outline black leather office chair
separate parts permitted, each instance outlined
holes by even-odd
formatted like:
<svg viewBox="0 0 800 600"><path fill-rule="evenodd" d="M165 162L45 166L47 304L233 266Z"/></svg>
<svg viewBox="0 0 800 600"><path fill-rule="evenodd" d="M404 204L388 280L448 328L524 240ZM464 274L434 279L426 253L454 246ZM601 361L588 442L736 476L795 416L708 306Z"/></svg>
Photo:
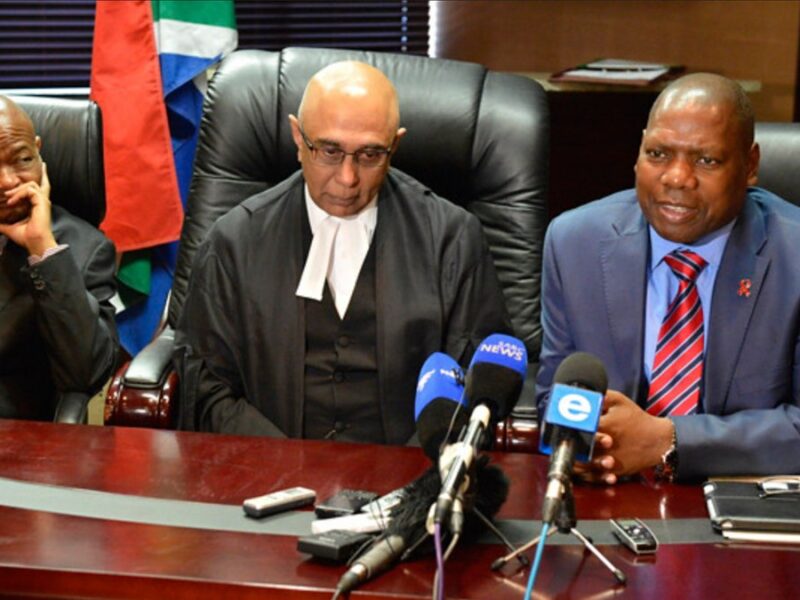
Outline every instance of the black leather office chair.
<svg viewBox="0 0 800 600"><path fill-rule="evenodd" d="M51 202L65 208L72 214L97 227L102 220L106 210L103 153L102 122L100 109L94 101L86 100L20 96L11 98L30 115L36 132L43 140L41 154L46 165L52 187ZM54 419L58 422L81 423L86 421L87 405L90 398L89 393L70 392L62 395L57 404Z"/></svg>
<svg viewBox="0 0 800 600"><path fill-rule="evenodd" d="M176 388L176 378L165 369L172 349L171 327L176 324L185 296L193 255L215 220L246 198L280 182L299 168L287 116L296 112L307 80L326 64L345 59L355 59L376 65L394 82L399 94L402 125L409 129L391 163L429 186L438 194L469 209L482 221L517 334L526 344L531 361L537 361L540 347L539 296L541 253L547 217L546 194L548 175L549 119L546 95L539 85L526 77L490 71L477 64L406 55L319 49L288 48L280 52L238 51L223 61L209 86L170 305L167 331L114 378L107 402L107 423L114 424L171 426L170 395ZM533 409L533 389L526 389L520 412ZM535 378L535 363L529 370L529 380Z"/></svg>
<svg viewBox="0 0 800 600"><path fill-rule="evenodd" d="M766 122L758 122L756 126L755 136L761 150L761 161L759 170L758 185L773 192L800 207L800 123Z"/></svg>

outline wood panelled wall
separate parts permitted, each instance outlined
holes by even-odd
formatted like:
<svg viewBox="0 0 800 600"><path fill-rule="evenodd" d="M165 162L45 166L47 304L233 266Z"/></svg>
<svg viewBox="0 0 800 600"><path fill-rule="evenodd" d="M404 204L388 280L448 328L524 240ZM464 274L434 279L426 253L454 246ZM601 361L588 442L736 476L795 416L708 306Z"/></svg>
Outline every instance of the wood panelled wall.
<svg viewBox="0 0 800 600"><path fill-rule="evenodd" d="M793 121L798 82L798 39L800 35L800 2L794 0L776 1L713 0L608 1L604 0L525 1L521 0L445 0L432 3L436 30L432 52L435 56L478 62L490 68L505 71L553 72L598 57L624 58L682 64L690 71L713 71L736 79L760 81L763 89L752 97L759 120Z"/></svg>

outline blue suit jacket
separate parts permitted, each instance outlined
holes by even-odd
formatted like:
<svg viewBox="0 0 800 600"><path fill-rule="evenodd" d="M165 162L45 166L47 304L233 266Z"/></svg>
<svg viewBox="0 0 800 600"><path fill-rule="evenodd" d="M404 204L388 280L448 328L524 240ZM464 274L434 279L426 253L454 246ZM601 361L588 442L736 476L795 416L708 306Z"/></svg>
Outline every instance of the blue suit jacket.
<svg viewBox="0 0 800 600"><path fill-rule="evenodd" d="M720 474L800 473L800 209L761 188L749 188L747 200L728 241L714 286L711 320L706 337L706 359L701 414L674 418L678 445L680 479ZM643 405L649 387L643 369L643 345L647 263L649 252L648 228L633 190L626 190L563 214L551 223L545 241L542 292L543 346L537 384L537 399L541 407L548 394L555 370L565 357L575 351L590 352L602 360L608 372L609 388L619 390ZM749 295L739 293L742 281L750 281Z"/></svg>

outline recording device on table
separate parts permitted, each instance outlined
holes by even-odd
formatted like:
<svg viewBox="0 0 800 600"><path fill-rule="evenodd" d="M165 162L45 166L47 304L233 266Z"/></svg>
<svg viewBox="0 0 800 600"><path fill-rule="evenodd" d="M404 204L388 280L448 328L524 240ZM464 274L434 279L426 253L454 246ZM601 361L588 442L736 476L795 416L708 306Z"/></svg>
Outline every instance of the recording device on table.
<svg viewBox="0 0 800 600"><path fill-rule="evenodd" d="M327 500L317 505L315 513L319 518L311 523L311 530L313 534L322 534L336 530L365 533L374 533L382 531L387 528L391 518L392 498L403 493L403 488L379 499L377 493L357 490L343 490Z"/></svg>
<svg viewBox="0 0 800 600"><path fill-rule="evenodd" d="M405 494L405 488L401 488L379 498L377 493L360 490L343 490L316 505L315 514L319 518L311 523L311 535L301 537L298 541L297 549L314 557L333 562L345 562L375 537L375 533L385 530L389 525L391 518L391 510Z"/></svg>
<svg viewBox="0 0 800 600"><path fill-rule="evenodd" d="M637 555L648 554L654 554L658 548L658 540L650 528L642 521L636 518L620 518L609 520L612 527L612 532L620 541L625 546Z"/></svg>
<svg viewBox="0 0 800 600"><path fill-rule="evenodd" d="M451 513L465 514L464 522L456 518L454 541L462 533L467 536L477 533L484 526L494 527L490 520L507 498L509 481L498 467L488 464L488 456L479 454L484 444L483 434L492 418L505 418L518 398L527 365L527 355L523 343L509 336L493 335L482 342L476 351L466 377L457 362L443 353L433 353L421 368L415 401L415 415L420 443L435 465L401 491L399 503L391 508L388 527L363 554L358 555L340 581L334 598L347 592L401 560L423 550L430 539L429 516L436 512L441 520L454 525ZM448 457L442 462L440 453ZM436 576L442 582L443 573Z"/></svg>
<svg viewBox="0 0 800 600"><path fill-rule="evenodd" d="M303 536L298 539L297 550L325 561L336 563L343 563L347 561L367 544L374 539L374 535L369 533L338 530L332 530L327 532Z"/></svg>
<svg viewBox="0 0 800 600"><path fill-rule="evenodd" d="M315 513L317 517L322 519L327 518L351 515L361 512L362 508L378 498L378 493L361 490L355 490L345 489L315 505Z"/></svg>
<svg viewBox="0 0 800 600"><path fill-rule="evenodd" d="M295 487L247 499L243 503L243 508L246 515L255 518L260 518L308 505L312 504L316 497L315 491L304 487Z"/></svg>
<svg viewBox="0 0 800 600"><path fill-rule="evenodd" d="M312 522L312 535L301 537L298 541L298 550L329 561L343 562L374 537L369 532L379 531L386 528L387 522L380 523L367 527L361 519L369 517L370 513L360 514L361 510L373 504L372 515L379 514L381 503L386 504L394 500L388 496L380 499L376 493L358 490L343 490L319 503L315 508L316 515L326 518ZM295 487L247 499L243 503L243 508L246 515L252 518L261 518L313 504L316 498L316 491L303 487ZM397 490L393 493L396 497L401 490ZM326 526L313 526L322 522Z"/></svg>

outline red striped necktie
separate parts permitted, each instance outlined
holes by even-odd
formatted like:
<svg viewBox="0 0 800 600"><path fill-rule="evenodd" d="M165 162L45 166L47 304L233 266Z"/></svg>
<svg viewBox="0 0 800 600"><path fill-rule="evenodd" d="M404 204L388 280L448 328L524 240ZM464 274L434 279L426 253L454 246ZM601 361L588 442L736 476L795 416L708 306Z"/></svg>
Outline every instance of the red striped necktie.
<svg viewBox="0 0 800 600"><path fill-rule="evenodd" d="M695 280L707 263L702 257L688 250L678 250L664 257L665 261L679 280L679 289L664 318L659 333L650 384L647 406L647 412L656 416L692 414L696 412L699 402L703 371L704 325L703 311Z"/></svg>

